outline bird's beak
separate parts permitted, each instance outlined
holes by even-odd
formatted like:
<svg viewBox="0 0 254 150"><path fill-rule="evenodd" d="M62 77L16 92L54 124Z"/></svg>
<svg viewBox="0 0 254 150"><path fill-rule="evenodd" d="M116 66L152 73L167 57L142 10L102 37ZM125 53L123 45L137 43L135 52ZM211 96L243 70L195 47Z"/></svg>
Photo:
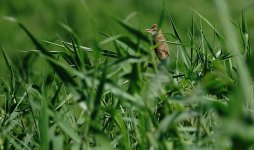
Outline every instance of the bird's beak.
<svg viewBox="0 0 254 150"><path fill-rule="evenodd" d="M149 29L145 29L146 32L151 32L153 30Z"/></svg>

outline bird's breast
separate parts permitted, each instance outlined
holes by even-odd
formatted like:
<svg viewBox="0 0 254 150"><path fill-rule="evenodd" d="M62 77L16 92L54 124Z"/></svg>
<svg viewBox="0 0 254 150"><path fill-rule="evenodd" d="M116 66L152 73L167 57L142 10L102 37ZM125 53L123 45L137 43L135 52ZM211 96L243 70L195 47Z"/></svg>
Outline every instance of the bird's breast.
<svg viewBox="0 0 254 150"><path fill-rule="evenodd" d="M163 34L158 34L155 38L155 43L157 46L155 50L156 53L160 60L167 59L169 55L169 50L165 37L164 38Z"/></svg>

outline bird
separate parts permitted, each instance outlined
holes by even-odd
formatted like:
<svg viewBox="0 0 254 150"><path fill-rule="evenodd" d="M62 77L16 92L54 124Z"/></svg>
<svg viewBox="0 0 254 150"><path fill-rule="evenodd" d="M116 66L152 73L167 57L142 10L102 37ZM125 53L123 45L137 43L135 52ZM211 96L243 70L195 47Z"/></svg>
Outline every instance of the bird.
<svg viewBox="0 0 254 150"><path fill-rule="evenodd" d="M152 35L155 46L156 44L155 52L160 60L163 61L168 59L169 55L169 48L167 44L166 39L163 34L161 29L159 29L157 24L153 24L151 27L151 28L145 30Z"/></svg>

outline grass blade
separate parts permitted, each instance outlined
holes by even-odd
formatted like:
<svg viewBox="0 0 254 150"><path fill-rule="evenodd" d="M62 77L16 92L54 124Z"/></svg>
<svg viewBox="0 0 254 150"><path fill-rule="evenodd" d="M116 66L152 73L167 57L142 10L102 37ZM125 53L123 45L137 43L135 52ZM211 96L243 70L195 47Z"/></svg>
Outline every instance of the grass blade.
<svg viewBox="0 0 254 150"><path fill-rule="evenodd" d="M226 38L226 44L228 48L232 51L232 53L235 57L231 59L235 60L237 67L240 70L238 71L239 77L239 82L241 86L241 90L243 95L243 98L245 102L247 107L253 110L254 108L254 103L252 95L253 91L252 90L252 82L250 76L250 74L242 58L242 56L239 50L239 44L236 33L233 26L230 21L230 19L229 10L225 1L223 0L215 0L216 5L218 9L219 17L223 26L225 32Z"/></svg>
<svg viewBox="0 0 254 150"><path fill-rule="evenodd" d="M137 37L137 38L142 40L148 43L150 43L150 41L148 37L143 33L127 24L127 23L123 21L118 18L115 17L114 20L115 18L116 22L126 29L128 31Z"/></svg>
<svg viewBox="0 0 254 150"><path fill-rule="evenodd" d="M191 61L190 63L191 60L190 57L187 52L187 50L186 50L184 45L178 33L175 25L171 17L169 18L174 32L175 36L177 39L181 44L180 47L181 45L181 50L182 50L184 55L183 56L184 61L185 59L186 64L188 67L188 69L191 65ZM186 58L187 56L187 60Z"/></svg>

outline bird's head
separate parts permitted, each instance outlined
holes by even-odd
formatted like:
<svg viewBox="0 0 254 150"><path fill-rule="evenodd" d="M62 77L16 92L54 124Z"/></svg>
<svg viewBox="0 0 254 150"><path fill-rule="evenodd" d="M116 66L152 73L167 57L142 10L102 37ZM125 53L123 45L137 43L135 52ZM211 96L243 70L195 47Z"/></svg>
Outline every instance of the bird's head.
<svg viewBox="0 0 254 150"><path fill-rule="evenodd" d="M157 34L158 29L158 25L156 24L153 24L151 27L151 28L145 30L153 36L156 36Z"/></svg>

